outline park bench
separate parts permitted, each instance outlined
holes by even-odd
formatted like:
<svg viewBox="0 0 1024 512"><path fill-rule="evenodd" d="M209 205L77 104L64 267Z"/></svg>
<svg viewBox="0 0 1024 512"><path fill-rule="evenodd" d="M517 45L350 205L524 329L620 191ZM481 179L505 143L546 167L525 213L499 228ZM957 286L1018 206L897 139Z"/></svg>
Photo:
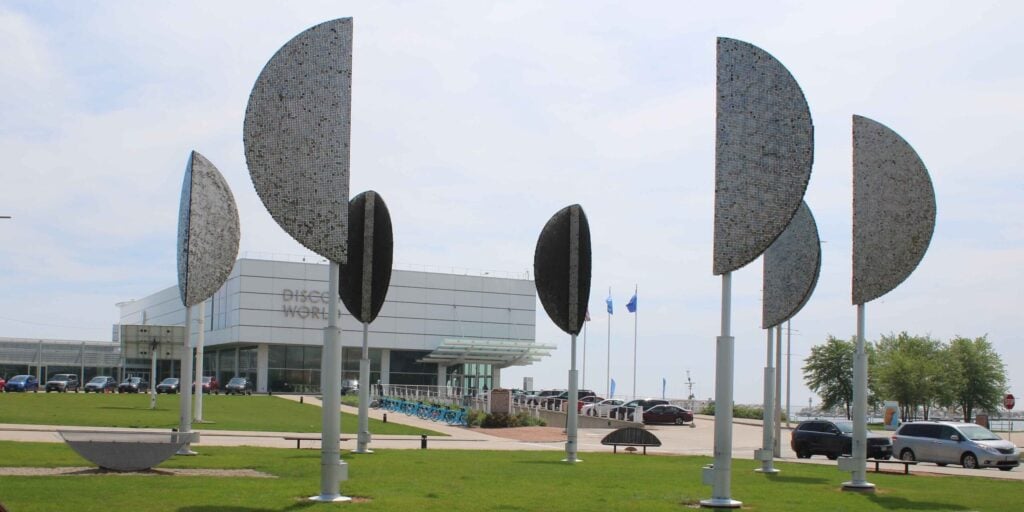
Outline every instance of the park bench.
<svg viewBox="0 0 1024 512"><path fill-rule="evenodd" d="M915 465L919 462L915 461L906 461L898 459L884 460L886 459L867 459L866 462L870 463L874 463L876 473L880 471L880 464L900 464L904 465L904 474L909 476L909 465Z"/></svg>
<svg viewBox="0 0 1024 512"><path fill-rule="evenodd" d="M601 445L609 445L613 446L613 453L617 453L617 446L623 446L642 447L645 456L647 447L661 447L661 441L653 434L641 428L633 427L625 427L616 430L605 436L601 441Z"/></svg>
<svg viewBox="0 0 1024 512"><path fill-rule="evenodd" d="M317 435L312 435L308 436L286 436L282 438L289 441L294 440L296 443L296 449L300 449L300 443L303 441L314 441L321 442L321 436ZM342 442L351 440L352 438L341 437L340 440Z"/></svg>

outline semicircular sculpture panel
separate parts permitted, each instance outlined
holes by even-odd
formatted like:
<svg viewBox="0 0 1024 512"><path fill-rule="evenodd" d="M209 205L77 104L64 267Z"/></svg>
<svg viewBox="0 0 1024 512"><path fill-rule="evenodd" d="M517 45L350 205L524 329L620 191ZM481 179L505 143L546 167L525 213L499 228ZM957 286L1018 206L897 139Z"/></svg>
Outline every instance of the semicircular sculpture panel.
<svg viewBox="0 0 1024 512"><path fill-rule="evenodd" d="M243 135L247 163L255 189L271 216L294 239L317 254L337 263L345 263L347 245L350 151L352 46L352 18L343 18L322 23L304 31L285 44L266 64L256 81L251 93L245 115Z"/></svg>
<svg viewBox="0 0 1024 512"><path fill-rule="evenodd" d="M928 248L933 234L936 216L936 203L933 185L926 167L916 151L897 133L884 125L868 118L854 115L853 120L853 191L852 304L863 304L886 294L905 280L919 264Z"/></svg>
<svg viewBox="0 0 1024 512"><path fill-rule="evenodd" d="M534 260L534 276L538 295L547 314L558 327L570 334L578 334L582 328L588 307L591 279L591 242L589 224L581 205L575 204L564 208L552 216L543 228L536 246Z"/></svg>
<svg viewBox="0 0 1024 512"><path fill-rule="evenodd" d="M383 306L389 287L392 272L393 254L393 231L391 217L386 204L379 194L371 190L356 195L350 202L347 262L340 265L339 288L342 301L352 316L364 323L373 322Z"/></svg>
<svg viewBox="0 0 1024 512"><path fill-rule="evenodd" d="M807 203L803 202L789 225L764 253L762 328L767 329L778 325L796 315L810 299L820 275L821 263L820 239L814 217Z"/></svg>
<svg viewBox="0 0 1024 512"><path fill-rule="evenodd" d="M196 151L192 151L187 162L180 203L177 248L178 284L182 303L187 307L197 304L210 297L221 287L230 274L238 253L240 236L240 223L236 204L229 186L221 174L211 162Z"/></svg>
<svg viewBox="0 0 1024 512"><path fill-rule="evenodd" d="M713 272L719 275L741 268L761 255L784 230L799 207L809 181L813 160L813 126L808 104L796 80L780 62L763 50L746 42L719 37L717 47L717 98L716 175Z"/></svg>

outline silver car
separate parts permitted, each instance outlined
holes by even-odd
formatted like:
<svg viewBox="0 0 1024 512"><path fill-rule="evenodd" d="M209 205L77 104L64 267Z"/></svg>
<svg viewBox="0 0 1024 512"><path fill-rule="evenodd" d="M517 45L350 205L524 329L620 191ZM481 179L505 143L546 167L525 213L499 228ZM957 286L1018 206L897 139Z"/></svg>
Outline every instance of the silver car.
<svg viewBox="0 0 1024 512"><path fill-rule="evenodd" d="M969 469L992 467L997 467L1001 470L1008 472L1019 465L1020 453L1014 444L1002 439L987 429L978 425L969 423L939 422L926 421L905 423L899 429L893 437L893 453L903 460L912 461L932 462L942 466L949 464L957 464Z"/></svg>

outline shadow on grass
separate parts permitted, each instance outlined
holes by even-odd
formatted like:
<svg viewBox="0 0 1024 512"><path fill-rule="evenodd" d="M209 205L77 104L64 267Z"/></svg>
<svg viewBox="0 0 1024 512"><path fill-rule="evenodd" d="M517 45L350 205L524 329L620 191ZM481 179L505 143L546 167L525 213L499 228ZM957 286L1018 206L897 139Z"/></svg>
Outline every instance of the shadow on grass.
<svg viewBox="0 0 1024 512"><path fill-rule="evenodd" d="M908 500L900 497L871 495L867 497L876 504L886 509L907 510L922 510L926 511L943 510L972 510L971 508L955 504Z"/></svg>
<svg viewBox="0 0 1024 512"><path fill-rule="evenodd" d="M827 484L830 480L826 478L814 477L808 477L790 476L774 474L767 475L770 480L775 481L789 483L814 484Z"/></svg>
<svg viewBox="0 0 1024 512"><path fill-rule="evenodd" d="M274 512L299 510L318 505L314 502L298 502L290 506L282 509L273 509L216 505L206 506L190 506L177 509L177 512Z"/></svg>

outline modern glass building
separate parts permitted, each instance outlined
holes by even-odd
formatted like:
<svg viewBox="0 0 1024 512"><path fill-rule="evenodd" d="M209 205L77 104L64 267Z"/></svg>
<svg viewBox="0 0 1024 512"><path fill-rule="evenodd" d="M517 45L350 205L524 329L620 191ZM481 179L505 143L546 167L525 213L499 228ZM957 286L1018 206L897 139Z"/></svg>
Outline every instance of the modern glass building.
<svg viewBox="0 0 1024 512"><path fill-rule="evenodd" d="M51 376L60 373L69 373L78 375L82 384L99 375L118 377L121 358L119 345L113 342L14 338L0 338L0 377L9 378L15 375L23 374L36 375L41 384Z"/></svg>
<svg viewBox="0 0 1024 512"><path fill-rule="evenodd" d="M471 275L395 269L382 311L369 328L371 383L454 386L465 389L490 389L499 384L501 367L529 364L547 355L554 347L535 343L536 293L533 281L524 276ZM328 292L328 264L241 258L236 263L225 285L205 304L203 375L214 376L222 383L237 375L251 378L260 392L312 392L319 391L323 329L327 326ZM176 285L140 299L119 303L121 324L184 325L185 314ZM357 379L363 328L342 306L339 326L342 331L343 379ZM150 360L124 360L125 373L148 374ZM198 308L193 313L192 340L198 333Z"/></svg>

